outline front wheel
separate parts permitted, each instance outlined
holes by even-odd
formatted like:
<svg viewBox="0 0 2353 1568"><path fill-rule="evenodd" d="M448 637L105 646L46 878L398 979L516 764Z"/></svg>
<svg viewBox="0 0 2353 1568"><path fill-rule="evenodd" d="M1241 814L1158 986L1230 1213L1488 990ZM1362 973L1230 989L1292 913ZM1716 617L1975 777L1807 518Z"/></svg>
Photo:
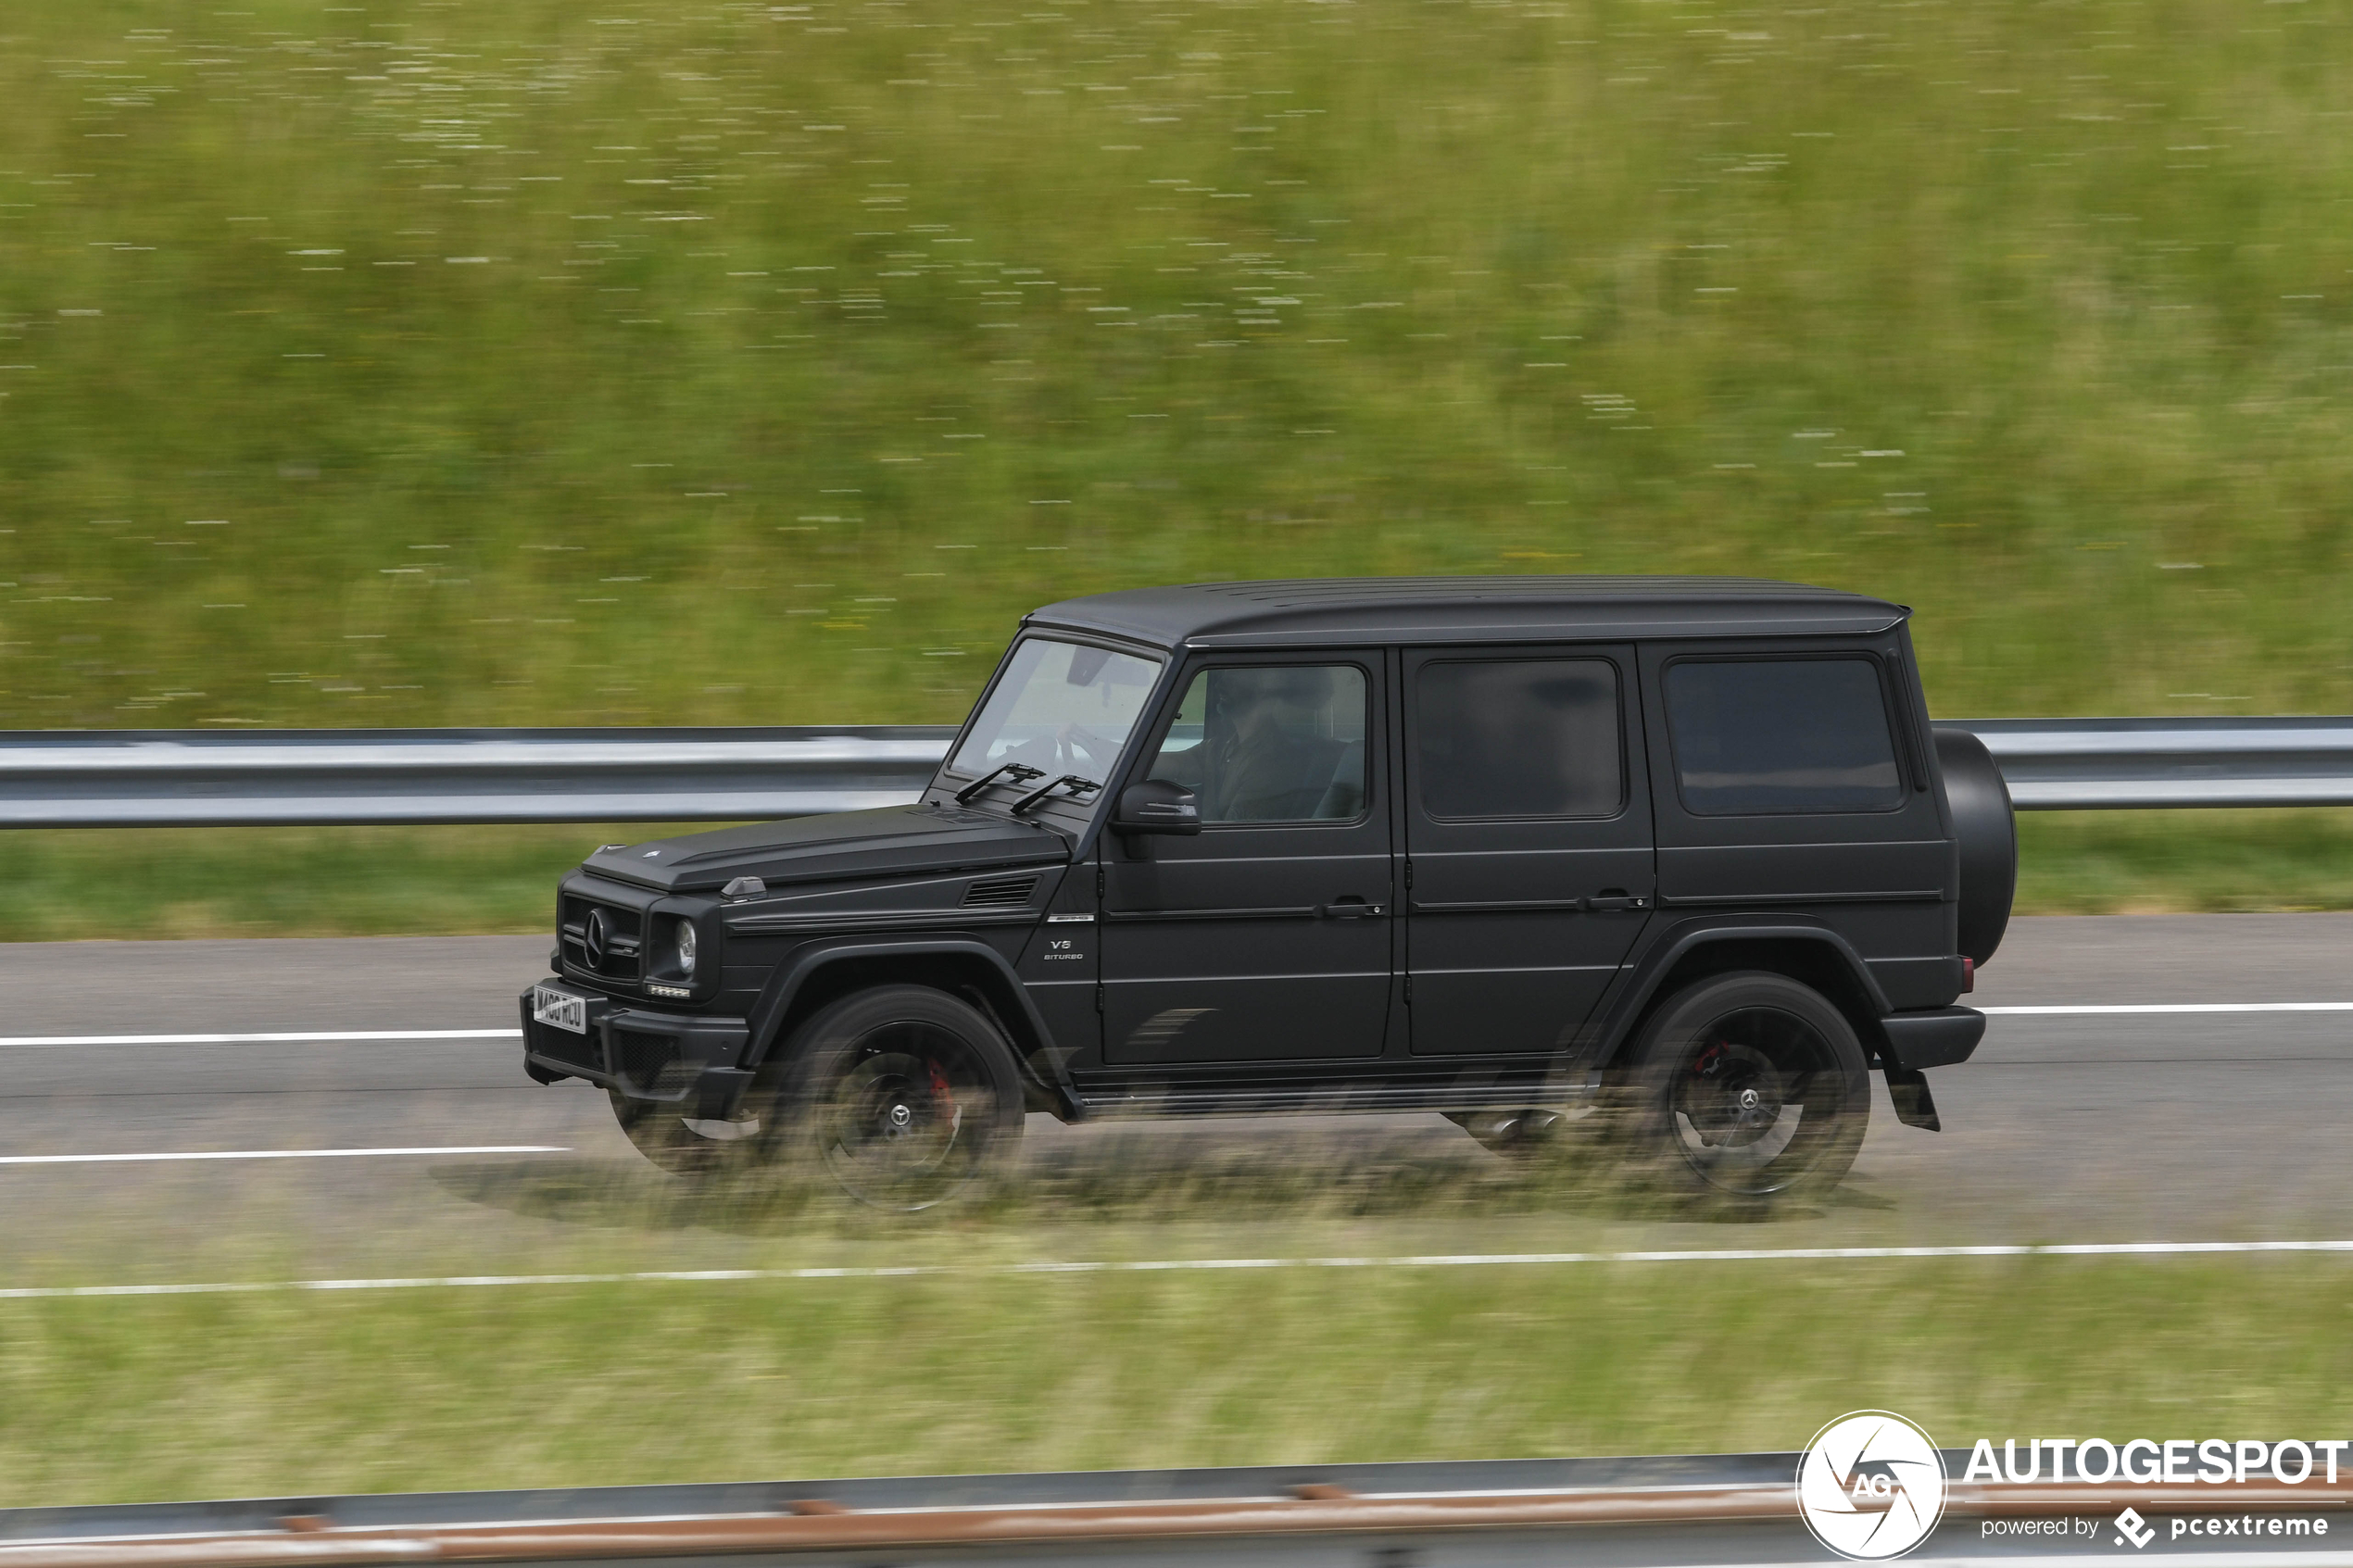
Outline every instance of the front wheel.
<svg viewBox="0 0 2353 1568"><path fill-rule="evenodd" d="M976 1008L945 992L921 985L890 985L852 993L813 1014L783 1046L780 1070L764 1099L761 1156L803 1178L820 1179L864 1206L912 1213L953 1198L1006 1158L1023 1130L1024 1098L1013 1055L993 1022Z"/></svg>
<svg viewBox="0 0 2353 1568"><path fill-rule="evenodd" d="M1738 1203L1819 1194L1835 1185L1850 1170L1866 1132L1869 1104L1869 1064L1850 1023L1820 993L1784 976L1761 972L1727 974L1703 980L1676 994L1661 1007L1642 1034L1618 1109L1638 1161L1674 1186Z"/></svg>

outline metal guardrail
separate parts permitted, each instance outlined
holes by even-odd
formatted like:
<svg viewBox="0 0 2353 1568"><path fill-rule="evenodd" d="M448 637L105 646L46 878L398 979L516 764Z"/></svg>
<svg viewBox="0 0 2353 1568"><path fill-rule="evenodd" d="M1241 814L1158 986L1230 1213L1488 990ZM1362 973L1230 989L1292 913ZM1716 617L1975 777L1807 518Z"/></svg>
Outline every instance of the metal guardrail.
<svg viewBox="0 0 2353 1568"><path fill-rule="evenodd" d="M583 1562L623 1558L648 1565L748 1554L868 1562L874 1553L1072 1566L1142 1554L1166 1568L1250 1562L1411 1562L1424 1568L1475 1568L1571 1560L1589 1568L1664 1568L1701 1562L1766 1563L1831 1561L1798 1520L1794 1453L1586 1460L1533 1460L936 1477L349 1497L0 1511L0 1568L212 1568L442 1562ZM2154 1518L2187 1514L2329 1516L2334 1536L2353 1525L2353 1486L2313 1479L2295 1486L2258 1480L2236 1486L1947 1483L1944 1522L1919 1549L1925 1559L1997 1557L2009 1565L2062 1562L2104 1545L2070 1527L2065 1547L2034 1549L2057 1529L1989 1529L1981 1522L2088 1516L2102 1535L2124 1505ZM2346 1561L2341 1542L2316 1535L2265 1543L2314 1568ZM1946 1475L1964 1472L1968 1454L1946 1451Z"/></svg>
<svg viewBox="0 0 2353 1568"><path fill-rule="evenodd" d="M937 767L955 731L938 726L756 728L31 732L0 733L0 827L426 824L761 820L898 804L915 798Z"/></svg>
<svg viewBox="0 0 2353 1568"><path fill-rule="evenodd" d="M1938 721L1942 726L1966 728L1982 738L2000 767L2017 807L2031 809L2324 806L2353 804L2353 717L2285 717L2256 719L2120 719Z"/></svg>
<svg viewBox="0 0 2353 1568"><path fill-rule="evenodd" d="M759 820L894 804L913 799L937 767L954 731L939 726L656 729L0 732L0 827L421 824ZM2353 717L1941 721L1981 735L1994 754L2020 809L2353 805Z"/></svg>

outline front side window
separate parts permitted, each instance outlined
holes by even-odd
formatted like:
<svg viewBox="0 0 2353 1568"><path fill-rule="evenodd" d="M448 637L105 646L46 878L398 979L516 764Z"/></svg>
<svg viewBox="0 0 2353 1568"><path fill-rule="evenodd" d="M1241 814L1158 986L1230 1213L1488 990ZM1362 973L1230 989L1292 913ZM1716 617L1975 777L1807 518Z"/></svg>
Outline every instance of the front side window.
<svg viewBox="0 0 2353 1568"><path fill-rule="evenodd" d="M1158 661L1100 647L1033 637L1020 643L950 765L951 771L974 778L1009 763L1022 763L1050 777L1072 773L1100 782L1107 782L1162 669Z"/></svg>
<svg viewBox="0 0 2353 1568"><path fill-rule="evenodd" d="M1877 662L1861 657L1769 660L1685 660L1670 666L1666 676L1667 709L1682 800L1697 815L1885 811L1901 806L1903 794Z"/></svg>
<svg viewBox="0 0 2353 1568"><path fill-rule="evenodd" d="M1433 819L1612 816L1621 808L1624 791L1617 666L1605 659L1579 659L1443 661L1422 666L1416 684L1416 775L1422 809Z"/></svg>
<svg viewBox="0 0 2353 1568"><path fill-rule="evenodd" d="M1366 677L1356 666L1276 665L1205 670L1194 677L1147 776L1182 784L1196 791L1204 824L1352 820L1362 814L1365 800L1365 742L1368 715Z"/></svg>

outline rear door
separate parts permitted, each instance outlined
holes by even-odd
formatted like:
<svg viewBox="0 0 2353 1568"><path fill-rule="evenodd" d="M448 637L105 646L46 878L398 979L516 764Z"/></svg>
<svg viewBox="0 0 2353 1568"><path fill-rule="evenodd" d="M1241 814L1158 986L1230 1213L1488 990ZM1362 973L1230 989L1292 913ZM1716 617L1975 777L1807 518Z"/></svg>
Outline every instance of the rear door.
<svg viewBox="0 0 2353 1568"><path fill-rule="evenodd" d="M1176 709L1164 717L1137 778L1164 778L1197 791L1204 827L1197 837L1105 834L1101 953L1106 1061L1114 1065L1236 1063L1377 1057L1383 1049L1391 983L1392 838L1381 761L1386 752L1384 661L1378 650L1241 656L1206 659L1187 672Z"/></svg>
<svg viewBox="0 0 2353 1568"><path fill-rule="evenodd" d="M1411 650L1403 657L1407 936L1412 1049L1417 1055L1527 1054L1567 1049L1641 933L1655 899L1652 820L1631 646Z"/></svg>
<svg viewBox="0 0 2353 1568"><path fill-rule="evenodd" d="M1738 651L1709 644L1645 646L1645 683L1665 720L1651 727L1662 904L1667 909L1745 909L1783 912L1836 931L1860 954L1894 1007L1937 1005L1950 997L1954 850L1912 721L1899 633L1867 640L1793 639Z"/></svg>

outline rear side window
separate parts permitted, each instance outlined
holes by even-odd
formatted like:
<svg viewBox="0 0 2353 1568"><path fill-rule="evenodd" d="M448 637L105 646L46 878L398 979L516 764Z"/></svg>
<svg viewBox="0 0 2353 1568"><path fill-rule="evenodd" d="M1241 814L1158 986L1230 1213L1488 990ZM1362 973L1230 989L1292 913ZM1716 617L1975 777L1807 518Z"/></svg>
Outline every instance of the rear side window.
<svg viewBox="0 0 2353 1568"><path fill-rule="evenodd" d="M1608 817L1624 804L1617 669L1605 659L1435 661L1421 668L1416 684L1417 779L1422 809L1431 818Z"/></svg>
<svg viewBox="0 0 2353 1568"><path fill-rule="evenodd" d="M1685 660L1670 665L1666 674L1666 704L1683 804L1696 815L1858 812L1892 810L1902 805L1903 794L1877 662L1864 658L1832 658L1775 660Z"/></svg>

